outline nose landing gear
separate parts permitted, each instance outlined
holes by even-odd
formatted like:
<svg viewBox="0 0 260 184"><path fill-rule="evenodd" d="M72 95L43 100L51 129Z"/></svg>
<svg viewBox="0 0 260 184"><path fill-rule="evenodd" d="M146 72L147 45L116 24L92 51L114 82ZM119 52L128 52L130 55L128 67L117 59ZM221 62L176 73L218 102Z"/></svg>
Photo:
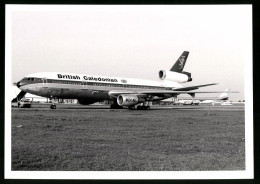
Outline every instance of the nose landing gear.
<svg viewBox="0 0 260 184"><path fill-rule="evenodd" d="M56 105L53 103L50 107L50 109L56 109Z"/></svg>

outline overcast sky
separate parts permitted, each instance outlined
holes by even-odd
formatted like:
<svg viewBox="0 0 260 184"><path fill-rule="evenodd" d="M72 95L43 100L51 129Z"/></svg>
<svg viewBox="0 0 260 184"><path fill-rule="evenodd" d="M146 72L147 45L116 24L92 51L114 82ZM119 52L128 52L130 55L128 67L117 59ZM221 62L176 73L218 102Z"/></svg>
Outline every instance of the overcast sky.
<svg viewBox="0 0 260 184"><path fill-rule="evenodd" d="M6 33L12 36L11 46L12 66L12 82L16 82L28 74L38 72L64 72L138 78L158 80L158 70L163 69L170 69L183 51L190 51L184 70L192 73L193 81L185 84L186 86L216 82L218 86L207 87L200 90L216 90L220 91L226 88L241 92L237 94L230 94L231 100L244 100L244 81L247 77L244 71L244 64L252 62L248 56L251 48L252 26L251 5L201 6L179 6L173 5L161 6L99 6L95 5L89 6L42 6L19 6L11 15L11 31Z"/></svg>

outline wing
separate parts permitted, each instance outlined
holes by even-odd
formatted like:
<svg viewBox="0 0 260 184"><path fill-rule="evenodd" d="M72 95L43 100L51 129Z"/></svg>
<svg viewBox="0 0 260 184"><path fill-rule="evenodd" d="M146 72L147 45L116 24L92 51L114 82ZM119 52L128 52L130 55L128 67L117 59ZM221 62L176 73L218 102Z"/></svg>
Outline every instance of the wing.
<svg viewBox="0 0 260 184"><path fill-rule="evenodd" d="M193 86L179 88L175 88L171 90L142 90L138 91L134 90L135 91L121 90L114 90L109 92L109 94L110 96L115 98L120 95L127 94L131 94L136 95L140 97L144 97L155 96L168 98L181 94L188 94L193 95L196 93L221 93L224 91L195 91L193 90L200 88L198 87L203 87L212 85L216 85L216 83L211 83L213 84L209 84Z"/></svg>
<svg viewBox="0 0 260 184"><path fill-rule="evenodd" d="M163 90L159 90L157 91L110 91L109 94L110 96L115 97L116 97L123 94L135 94L139 96L140 95L152 95L156 96L171 95L173 96L177 94L177 95L180 94L188 94L205 93L220 93L224 91L179 91Z"/></svg>

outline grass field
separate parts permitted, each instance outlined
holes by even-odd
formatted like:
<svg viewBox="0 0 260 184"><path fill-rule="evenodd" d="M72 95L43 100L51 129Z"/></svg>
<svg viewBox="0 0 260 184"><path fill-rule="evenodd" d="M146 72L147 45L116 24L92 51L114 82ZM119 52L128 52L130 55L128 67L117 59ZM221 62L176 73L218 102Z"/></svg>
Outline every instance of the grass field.
<svg viewBox="0 0 260 184"><path fill-rule="evenodd" d="M50 171L82 171L168 171L243 170L245 169L245 128L244 111L231 111L211 110L209 114L206 110L169 109L142 111L99 109L60 109L52 110L46 109L33 108L29 109L12 109L12 170L20 170L27 171L31 170Z"/></svg>

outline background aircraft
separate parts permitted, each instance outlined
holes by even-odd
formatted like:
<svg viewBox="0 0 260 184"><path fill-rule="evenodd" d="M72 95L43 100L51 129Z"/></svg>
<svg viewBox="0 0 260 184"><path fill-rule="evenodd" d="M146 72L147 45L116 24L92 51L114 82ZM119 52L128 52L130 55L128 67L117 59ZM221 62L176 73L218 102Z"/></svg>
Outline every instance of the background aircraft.
<svg viewBox="0 0 260 184"><path fill-rule="evenodd" d="M201 103L206 103L204 104L208 103L213 104L218 102L222 102L228 100L229 98L230 89L229 88L227 89L217 97L196 97L192 98L188 97L184 98L186 97L177 97L179 98L175 100L175 103L179 104L188 105L199 105Z"/></svg>

